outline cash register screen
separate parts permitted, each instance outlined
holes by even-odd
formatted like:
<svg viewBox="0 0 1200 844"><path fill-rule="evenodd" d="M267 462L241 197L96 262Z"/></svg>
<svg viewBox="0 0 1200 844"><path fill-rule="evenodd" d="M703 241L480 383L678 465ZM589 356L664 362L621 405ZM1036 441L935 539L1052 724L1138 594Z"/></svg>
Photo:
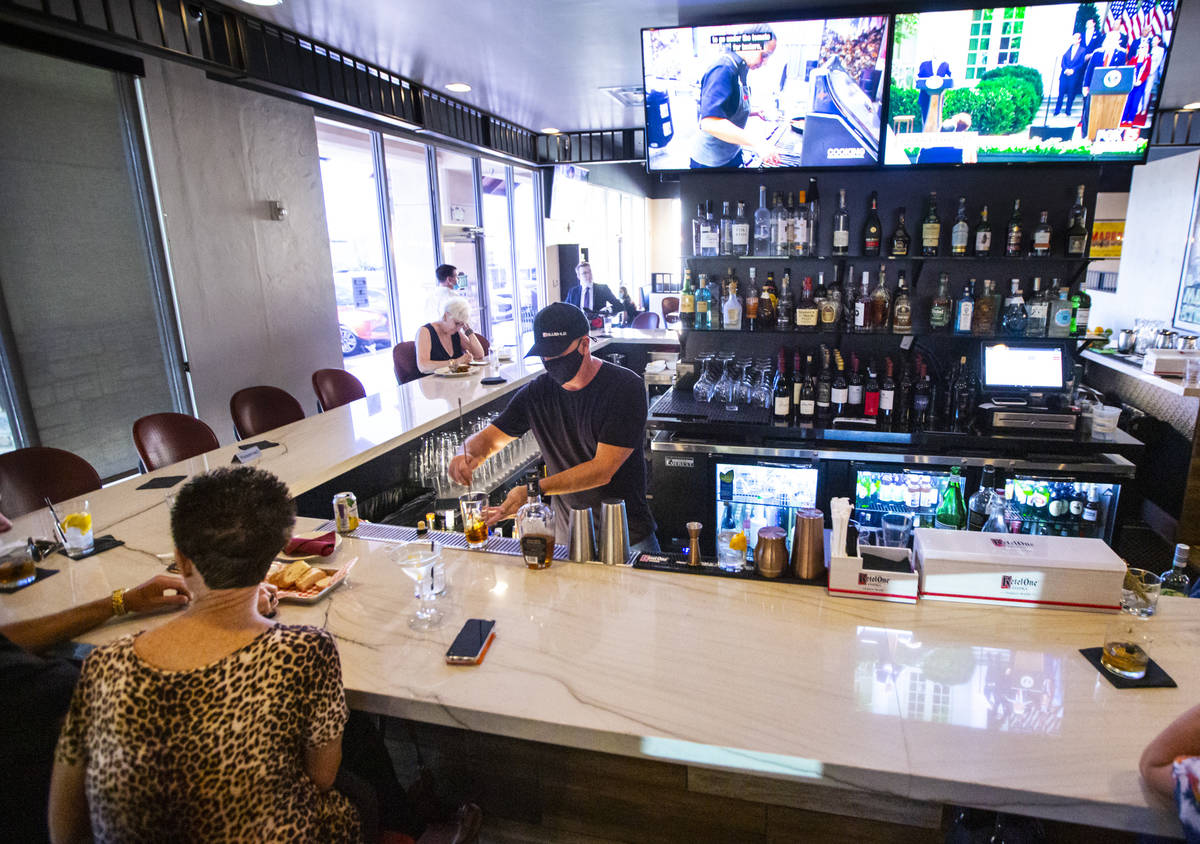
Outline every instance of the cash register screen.
<svg viewBox="0 0 1200 844"><path fill-rule="evenodd" d="M1038 391L1061 391L1064 386L1064 370L1063 351L1061 347L1012 346L998 343L983 345L983 386L985 391L990 393Z"/></svg>

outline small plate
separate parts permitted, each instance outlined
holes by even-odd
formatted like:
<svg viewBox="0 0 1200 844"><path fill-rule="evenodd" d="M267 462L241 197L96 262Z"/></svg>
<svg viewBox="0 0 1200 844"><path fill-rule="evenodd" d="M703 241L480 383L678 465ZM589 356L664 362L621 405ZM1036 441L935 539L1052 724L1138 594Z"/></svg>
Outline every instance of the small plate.
<svg viewBox="0 0 1200 844"><path fill-rule="evenodd" d="M472 360L468 362L470 366L483 367L488 366L489 362L486 360L480 361Z"/></svg>
<svg viewBox="0 0 1200 844"><path fill-rule="evenodd" d="M321 569L333 577L331 583L322 589L311 588L307 590L286 589L280 588L277 593L279 600L295 603L311 604L316 602L335 589L347 578L350 571L358 560L356 556L342 566L338 567L318 564L313 567ZM268 572L269 576L290 563L278 562L273 562Z"/></svg>
<svg viewBox="0 0 1200 844"><path fill-rule="evenodd" d="M342 543L342 535L335 533L334 544L334 553L325 558L318 554L296 555L291 555L280 553L276 555L276 559L281 561L292 562L303 560L307 561L315 558L320 559L329 559L336 554ZM304 539L313 539L323 535L328 531L310 531L294 534L293 538Z"/></svg>
<svg viewBox="0 0 1200 844"><path fill-rule="evenodd" d="M462 372L454 372L448 365L434 370L434 374L442 377L455 378L466 377L474 374L470 368Z"/></svg>

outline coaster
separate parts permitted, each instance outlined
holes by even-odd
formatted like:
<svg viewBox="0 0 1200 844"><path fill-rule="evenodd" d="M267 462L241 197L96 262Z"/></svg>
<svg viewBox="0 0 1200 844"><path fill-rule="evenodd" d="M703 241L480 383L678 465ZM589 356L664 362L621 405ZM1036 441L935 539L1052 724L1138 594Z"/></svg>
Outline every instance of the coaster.
<svg viewBox="0 0 1200 844"><path fill-rule="evenodd" d="M1080 649L1080 653L1117 689L1138 688L1167 687L1173 688L1177 686L1176 682L1151 658L1145 676L1141 679L1130 679L1117 676L1104 668L1100 661L1101 647Z"/></svg>
<svg viewBox="0 0 1200 844"><path fill-rule="evenodd" d="M162 476L152 479L135 489L139 490L167 489L174 486L186 479L187 475L171 475L167 476Z"/></svg>
<svg viewBox="0 0 1200 844"><path fill-rule="evenodd" d="M126 544L123 541L115 539L112 535L106 535L95 537L93 550L80 554L70 554L65 549L59 552L73 560L80 560Z"/></svg>
<svg viewBox="0 0 1200 844"><path fill-rule="evenodd" d="M4 589L0 591L6 594L12 594L33 585L38 582L53 575L58 573L59 570L53 569L48 569L37 567L36 572L35 580L23 586L12 589Z"/></svg>

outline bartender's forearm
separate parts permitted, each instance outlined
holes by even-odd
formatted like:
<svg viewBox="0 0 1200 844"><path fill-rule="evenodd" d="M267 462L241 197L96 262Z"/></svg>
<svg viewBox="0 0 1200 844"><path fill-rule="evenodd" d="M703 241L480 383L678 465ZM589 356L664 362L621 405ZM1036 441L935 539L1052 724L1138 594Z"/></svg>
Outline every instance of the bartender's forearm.
<svg viewBox="0 0 1200 844"><path fill-rule="evenodd" d="M29 652L38 653L57 644L67 641L100 625L112 617L112 599L106 597L50 615L0 626L0 632L11 641Z"/></svg>
<svg viewBox="0 0 1200 844"><path fill-rule="evenodd" d="M701 119L699 123L701 130L723 141L745 147L755 147L760 141L726 118L705 117Z"/></svg>

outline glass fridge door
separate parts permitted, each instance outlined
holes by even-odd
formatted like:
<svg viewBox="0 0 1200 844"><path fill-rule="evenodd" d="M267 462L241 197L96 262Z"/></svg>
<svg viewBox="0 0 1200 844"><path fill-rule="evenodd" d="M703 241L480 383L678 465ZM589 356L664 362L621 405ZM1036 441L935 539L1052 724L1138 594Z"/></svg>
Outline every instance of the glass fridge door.
<svg viewBox="0 0 1200 844"><path fill-rule="evenodd" d="M719 530L734 530L745 534L747 558L752 559L759 529L768 526L778 526L784 528L789 554L796 509L816 507L819 470L811 465L800 464L790 465L716 462L715 469L717 490L715 519Z"/></svg>
<svg viewBox="0 0 1200 844"><path fill-rule="evenodd" d="M910 513L913 517L914 527L933 527L935 515L951 475L948 471L924 469L901 469L897 467L886 467L878 469L858 469L856 473L855 496L855 518L862 526L879 527L883 513Z"/></svg>
<svg viewBox="0 0 1200 844"><path fill-rule="evenodd" d="M1111 543L1120 491L1120 483L1077 479L1066 476L1017 475L1006 480L1006 497L1010 532L1026 534L1100 538Z"/></svg>

